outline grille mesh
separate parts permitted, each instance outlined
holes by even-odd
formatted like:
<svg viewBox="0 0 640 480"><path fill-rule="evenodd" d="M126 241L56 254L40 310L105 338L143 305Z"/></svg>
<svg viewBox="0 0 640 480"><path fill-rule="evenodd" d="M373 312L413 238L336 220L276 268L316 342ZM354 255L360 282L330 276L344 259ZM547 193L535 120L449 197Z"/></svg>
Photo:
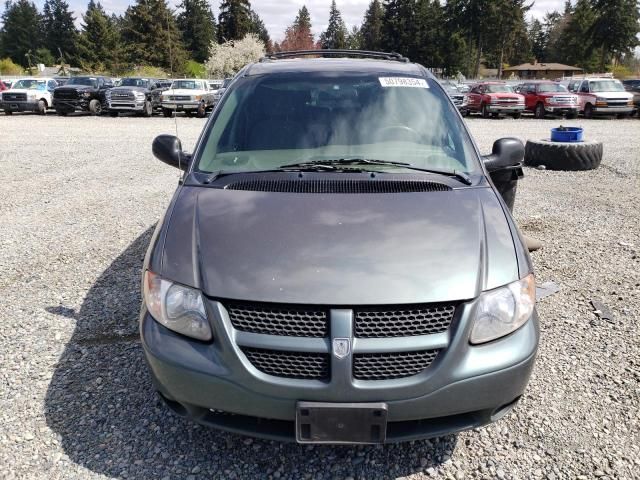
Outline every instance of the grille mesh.
<svg viewBox="0 0 640 480"><path fill-rule="evenodd" d="M328 311L297 308L287 305L266 305L238 303L226 303L225 306L228 312L232 324L236 329L253 333L284 336L315 337L320 338L328 336Z"/></svg>
<svg viewBox="0 0 640 480"><path fill-rule="evenodd" d="M315 353L289 352L248 348L243 348L242 350L252 364L259 370L270 375L287 378L304 379L315 379L320 380L328 378L329 374L329 354Z"/></svg>
<svg viewBox="0 0 640 480"><path fill-rule="evenodd" d="M354 378L361 380L385 380L408 377L415 375L423 371L429 367L438 354L440 350L426 350L426 351L387 353L358 354L354 356L353 371Z"/></svg>
<svg viewBox="0 0 640 480"><path fill-rule="evenodd" d="M348 179L341 180L323 179L277 179L255 178L240 180L226 185L224 189L235 190L288 193L314 193L318 194L339 193L363 194L368 193L405 193L447 191L452 190L449 186L436 182L413 180L370 180Z"/></svg>
<svg viewBox="0 0 640 480"><path fill-rule="evenodd" d="M381 309L359 309L354 312L355 328L355 336L362 338L376 338L426 335L444 332L449 328L455 311L455 305L446 304L418 306L395 310Z"/></svg>

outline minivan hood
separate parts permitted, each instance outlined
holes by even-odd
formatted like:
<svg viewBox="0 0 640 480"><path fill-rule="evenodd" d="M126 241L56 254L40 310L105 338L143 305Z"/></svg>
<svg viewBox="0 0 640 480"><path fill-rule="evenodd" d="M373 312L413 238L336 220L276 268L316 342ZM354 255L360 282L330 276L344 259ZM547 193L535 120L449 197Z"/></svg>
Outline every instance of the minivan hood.
<svg viewBox="0 0 640 480"><path fill-rule="evenodd" d="M484 187L459 189L442 192L383 194L306 194L239 191L189 186L184 186L177 195L166 231L160 272L165 278L199 288L209 297L267 302L333 305L357 305L424 303L470 299L482 292L518 279L518 265L511 231L502 207L494 191Z"/></svg>

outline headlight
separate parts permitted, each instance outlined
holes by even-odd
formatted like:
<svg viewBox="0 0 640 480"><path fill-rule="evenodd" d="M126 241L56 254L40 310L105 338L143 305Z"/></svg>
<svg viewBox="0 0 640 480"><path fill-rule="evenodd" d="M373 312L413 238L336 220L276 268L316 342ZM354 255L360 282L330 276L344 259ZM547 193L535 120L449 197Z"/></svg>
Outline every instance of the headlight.
<svg viewBox="0 0 640 480"><path fill-rule="evenodd" d="M193 96L192 99L194 101L199 101L203 98L202 97L201 95L196 95L198 96Z"/></svg>
<svg viewBox="0 0 640 480"><path fill-rule="evenodd" d="M212 339L212 331L207 316L202 295L199 290L188 287L168 281L147 270L144 277L144 300L149 312L156 321L171 330L199 340L208 341Z"/></svg>
<svg viewBox="0 0 640 480"><path fill-rule="evenodd" d="M90 92L83 92L82 95L83 97L88 98L92 95L91 94Z"/></svg>
<svg viewBox="0 0 640 480"><path fill-rule="evenodd" d="M491 97L490 99L490 103L496 103L498 102L498 98L496 97Z"/></svg>
<svg viewBox="0 0 640 480"><path fill-rule="evenodd" d="M523 279L510 284L490 291L484 292L481 296L477 307L476 316L470 338L472 344L484 343L505 336L521 327L532 315L535 304L535 277L531 274Z"/></svg>
<svg viewBox="0 0 640 480"><path fill-rule="evenodd" d="M162 101L166 101L169 100L169 96L167 95L163 95L165 94L161 95L161 99Z"/></svg>

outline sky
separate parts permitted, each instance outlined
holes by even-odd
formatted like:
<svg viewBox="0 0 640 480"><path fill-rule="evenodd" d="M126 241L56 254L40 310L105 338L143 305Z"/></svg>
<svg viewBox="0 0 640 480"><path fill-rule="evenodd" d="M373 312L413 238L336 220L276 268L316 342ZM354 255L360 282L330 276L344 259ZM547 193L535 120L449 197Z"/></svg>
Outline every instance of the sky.
<svg viewBox="0 0 640 480"><path fill-rule="evenodd" d="M306 4L312 17L313 32L317 35L326 28L331 0L253 0L251 3L253 8L260 16L264 22L273 40L278 41L283 40L285 28L293 22L299 8ZM360 25L370 0L337 0L337 5L349 29L354 25ZM535 0L530 15L540 19L547 11L562 10L564 5L564 0ZM102 5L108 13L122 14L134 0L101 0ZM79 21L89 0L67 0ZM220 0L209 0L217 17ZM167 0L175 7L182 0ZM36 5L41 8L45 0L35 0Z"/></svg>

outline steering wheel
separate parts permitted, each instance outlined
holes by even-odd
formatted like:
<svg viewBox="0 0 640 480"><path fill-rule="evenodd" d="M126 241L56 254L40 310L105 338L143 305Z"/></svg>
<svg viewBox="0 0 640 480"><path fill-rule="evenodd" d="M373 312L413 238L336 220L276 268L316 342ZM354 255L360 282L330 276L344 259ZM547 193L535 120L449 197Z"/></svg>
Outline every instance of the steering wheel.
<svg viewBox="0 0 640 480"><path fill-rule="evenodd" d="M415 140L420 141L421 137L422 137L420 133L408 126L404 125L393 125L380 128L375 132L375 136L380 138L382 140L390 139L391 140L395 140L394 136L411 136Z"/></svg>

